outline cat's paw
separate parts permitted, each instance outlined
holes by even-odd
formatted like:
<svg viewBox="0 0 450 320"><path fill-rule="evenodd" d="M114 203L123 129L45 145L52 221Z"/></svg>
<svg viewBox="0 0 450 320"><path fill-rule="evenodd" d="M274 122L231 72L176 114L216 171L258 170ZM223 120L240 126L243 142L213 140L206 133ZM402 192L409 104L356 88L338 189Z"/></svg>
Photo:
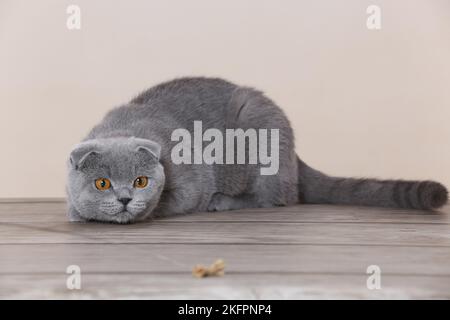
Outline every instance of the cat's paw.
<svg viewBox="0 0 450 320"><path fill-rule="evenodd" d="M85 219L80 217L76 218L69 217L69 222L74 223L84 223L89 222Z"/></svg>
<svg viewBox="0 0 450 320"><path fill-rule="evenodd" d="M87 222L87 220L83 218L75 208L70 205L69 206L67 214L68 218L70 222Z"/></svg>
<svg viewBox="0 0 450 320"><path fill-rule="evenodd" d="M222 211L231 210L231 201L230 197L220 193L215 193L212 197L208 206L207 210L210 211Z"/></svg>

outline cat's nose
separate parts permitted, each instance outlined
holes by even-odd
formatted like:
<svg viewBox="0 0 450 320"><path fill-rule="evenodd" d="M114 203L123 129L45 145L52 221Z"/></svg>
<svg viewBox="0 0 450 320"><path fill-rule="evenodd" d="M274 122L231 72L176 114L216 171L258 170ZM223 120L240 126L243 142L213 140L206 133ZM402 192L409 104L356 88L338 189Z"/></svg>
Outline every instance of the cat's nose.
<svg viewBox="0 0 450 320"><path fill-rule="evenodd" d="M122 203L124 204L122 205L127 205L132 199L133 198L125 197L123 198L119 198L118 200Z"/></svg>

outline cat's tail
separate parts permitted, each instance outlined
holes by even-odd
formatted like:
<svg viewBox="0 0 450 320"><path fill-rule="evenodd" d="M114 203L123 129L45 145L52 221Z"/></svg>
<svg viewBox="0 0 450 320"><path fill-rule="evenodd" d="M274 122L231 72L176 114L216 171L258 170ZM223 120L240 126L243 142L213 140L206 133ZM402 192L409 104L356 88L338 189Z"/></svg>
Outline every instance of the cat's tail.
<svg viewBox="0 0 450 320"><path fill-rule="evenodd" d="M349 178L331 177L309 167L302 161L298 158L299 172L299 202L313 204L338 204L372 206L383 207L406 208L430 210L439 208L446 204L448 199L448 191L442 184L432 181L414 181L392 180L361 179Z"/></svg>

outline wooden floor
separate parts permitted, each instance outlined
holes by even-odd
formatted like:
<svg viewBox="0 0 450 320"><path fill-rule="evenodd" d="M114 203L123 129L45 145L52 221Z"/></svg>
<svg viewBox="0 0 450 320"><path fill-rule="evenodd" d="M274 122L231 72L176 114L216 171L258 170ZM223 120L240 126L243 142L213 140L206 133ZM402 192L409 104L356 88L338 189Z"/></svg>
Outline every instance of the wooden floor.
<svg viewBox="0 0 450 320"><path fill-rule="evenodd" d="M450 206L438 213L367 208L308 205L284 208L250 210L216 213L202 213L131 225L93 224L68 223L65 214L65 204L61 201L37 201L21 202L1 201L0 206L0 298L60 298L65 299L84 298L231 299L389 298L450 298ZM221 257L226 261L226 273L224 277L196 279L191 276L192 267L197 263L208 264ZM66 286L68 265L78 265L81 269L81 290L69 290ZM377 265L381 270L381 290L368 290L366 283L369 276L366 272L368 265Z"/></svg>

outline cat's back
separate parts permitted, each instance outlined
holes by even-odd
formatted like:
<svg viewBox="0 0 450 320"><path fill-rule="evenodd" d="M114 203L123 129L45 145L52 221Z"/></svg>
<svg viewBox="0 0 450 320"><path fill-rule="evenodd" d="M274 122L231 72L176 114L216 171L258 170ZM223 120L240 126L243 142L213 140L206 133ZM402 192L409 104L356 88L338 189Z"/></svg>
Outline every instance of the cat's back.
<svg viewBox="0 0 450 320"><path fill-rule="evenodd" d="M183 77L161 83L144 91L131 100L130 103L141 104L153 104L162 103L167 104L190 103L195 102L202 103L218 101L227 102L230 98L232 93L238 86L230 82L220 78L194 77Z"/></svg>
<svg viewBox="0 0 450 320"><path fill-rule="evenodd" d="M189 128L195 120L202 120L205 124L209 124L213 126L220 126L224 118L224 115L235 90L238 86L220 78L192 77L185 77L176 79L159 84L141 93L130 101L130 103L121 110L116 110L117 113L121 113L120 118L125 113L127 118L132 118L138 121L147 120L151 122L159 120L164 121L168 121L181 127Z"/></svg>
<svg viewBox="0 0 450 320"><path fill-rule="evenodd" d="M148 127L161 128L175 128L179 127L190 128L196 120L201 120L207 125L213 127L222 127L226 110L234 91L239 87L231 82L218 78L196 77L184 77L161 83L144 91L131 100L128 104L115 108L107 113L100 123L91 130L86 139L113 135L120 131L126 134L137 135L136 128L138 123L143 124Z"/></svg>

